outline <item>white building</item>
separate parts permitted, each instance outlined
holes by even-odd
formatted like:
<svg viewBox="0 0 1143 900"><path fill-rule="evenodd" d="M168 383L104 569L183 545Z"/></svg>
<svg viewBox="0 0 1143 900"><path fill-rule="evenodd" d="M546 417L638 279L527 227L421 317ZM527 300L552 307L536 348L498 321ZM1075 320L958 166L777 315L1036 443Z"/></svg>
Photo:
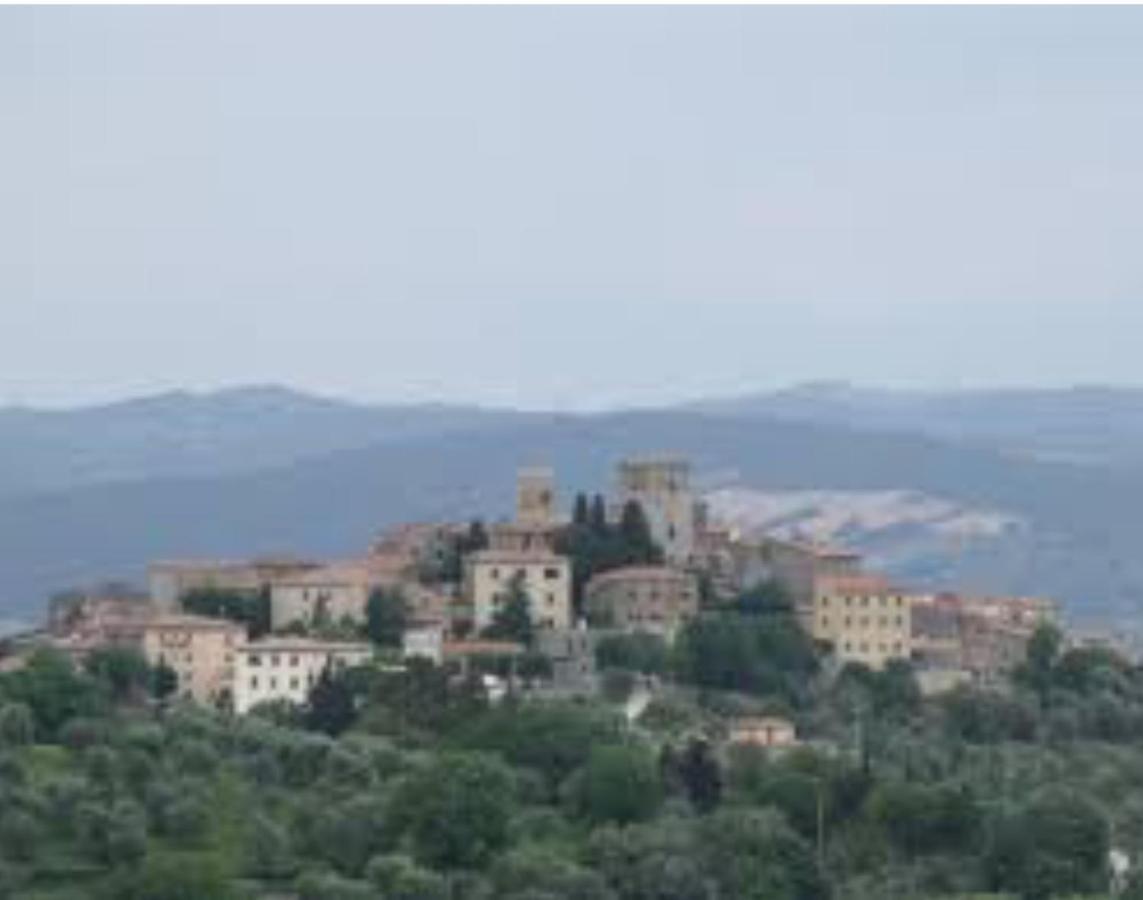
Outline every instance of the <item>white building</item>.
<svg viewBox="0 0 1143 900"><path fill-rule="evenodd" d="M363 664L372 659L372 647L364 643L318 641L304 638L274 637L246 644L237 649L233 689L234 709L239 714L244 714L259 703L284 700L299 705L306 703L312 688L327 667L337 670Z"/></svg>
<svg viewBox="0 0 1143 900"><path fill-rule="evenodd" d="M445 626L443 622L436 621L410 622L402 637L402 654L404 658L425 658L438 665L442 663L444 642Z"/></svg>
<svg viewBox="0 0 1143 900"><path fill-rule="evenodd" d="M518 583L529 598L532 622L539 627L565 629L571 625L571 567L569 558L544 551L521 552L489 549L470 554L465 562L466 597L471 605L474 627L478 633L488 627L511 594L514 584Z"/></svg>

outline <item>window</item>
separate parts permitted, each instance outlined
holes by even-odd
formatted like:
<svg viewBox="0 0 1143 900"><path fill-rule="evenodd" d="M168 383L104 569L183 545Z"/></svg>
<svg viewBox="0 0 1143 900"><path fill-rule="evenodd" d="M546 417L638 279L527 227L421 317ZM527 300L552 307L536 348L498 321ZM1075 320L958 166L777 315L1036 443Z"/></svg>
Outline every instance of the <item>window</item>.
<svg viewBox="0 0 1143 900"><path fill-rule="evenodd" d="M495 580L499 579L499 569L494 567L490 572L490 577Z"/></svg>
<svg viewBox="0 0 1143 900"><path fill-rule="evenodd" d="M299 679L295 676L290 678L289 683L290 689L297 690L299 686Z"/></svg>
<svg viewBox="0 0 1143 900"><path fill-rule="evenodd" d="M277 687L277 678L272 676L269 680L269 688L274 691Z"/></svg>
<svg viewBox="0 0 1143 900"><path fill-rule="evenodd" d="M560 576L560 570L555 567L549 567L544 569L544 578L548 580L557 580Z"/></svg>
<svg viewBox="0 0 1143 900"><path fill-rule="evenodd" d="M290 658L290 667L297 667L299 664L299 657L296 655L292 655Z"/></svg>
<svg viewBox="0 0 1143 900"><path fill-rule="evenodd" d="M276 668L279 664L279 656L275 654L270 657L270 665Z"/></svg>
<svg viewBox="0 0 1143 900"><path fill-rule="evenodd" d="M250 654L248 658L249 665L253 667L261 666L261 656L258 654Z"/></svg>
<svg viewBox="0 0 1143 900"><path fill-rule="evenodd" d="M825 596L820 598L820 604L823 608L828 607L829 603L829 598Z"/></svg>
<svg viewBox="0 0 1143 900"><path fill-rule="evenodd" d="M823 615L820 620L821 627L825 628L829 626L829 621L828 616Z"/></svg>
<svg viewBox="0 0 1143 900"><path fill-rule="evenodd" d="M252 676L250 680L250 686L252 690L257 690L259 685L259 680L257 676Z"/></svg>

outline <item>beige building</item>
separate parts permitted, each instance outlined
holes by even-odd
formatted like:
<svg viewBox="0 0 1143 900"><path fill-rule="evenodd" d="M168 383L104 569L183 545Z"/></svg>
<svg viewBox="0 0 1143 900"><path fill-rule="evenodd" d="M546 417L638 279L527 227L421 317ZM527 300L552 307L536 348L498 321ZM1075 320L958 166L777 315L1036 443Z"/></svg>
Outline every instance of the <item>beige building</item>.
<svg viewBox="0 0 1143 900"><path fill-rule="evenodd" d="M374 565L371 558L334 563L278 579L271 588L271 612L272 628L277 631L296 623L309 627L319 623L334 625L347 621L355 623L364 623L369 595L378 587L395 587L398 583L389 569Z"/></svg>
<svg viewBox="0 0 1143 900"><path fill-rule="evenodd" d="M554 473L550 468L537 467L521 469L517 476L516 522L522 525L549 528L557 524L556 499L556 491Z"/></svg>
<svg viewBox="0 0 1143 900"><path fill-rule="evenodd" d="M518 582L529 598L532 621L539 627L564 629L569 627L571 620L571 561L566 557L543 551L517 552L488 549L471 554L465 559L465 594L471 609L473 627L479 632L488 627L509 596L514 583Z"/></svg>
<svg viewBox="0 0 1143 900"><path fill-rule="evenodd" d="M820 577L815 582L812 610L799 610L803 625L815 639L829 644L839 662L858 662L879 670L892 659L910 659L912 650L911 608L917 598L893 587L883 576L872 574Z"/></svg>
<svg viewBox="0 0 1143 900"><path fill-rule="evenodd" d="M654 540L661 547L668 562L682 565L690 560L695 540L696 498L690 487L690 465L685 459L673 457L626 459L618 465L618 488L613 515L617 518L628 501L638 501L646 515Z"/></svg>
<svg viewBox="0 0 1143 900"><path fill-rule="evenodd" d="M259 703L281 701L302 705L307 701L312 688L327 667L337 670L367 663L372 657L372 647L363 643L317 641L304 638L275 637L245 644L237 650L233 694L235 712L243 715Z"/></svg>
<svg viewBox="0 0 1143 900"><path fill-rule="evenodd" d="M142 645L144 655L151 665L166 664L178 677L177 694L205 704L224 702L232 696L236 653L247 637L242 626L225 620L185 615L168 614L154 617L143 630Z"/></svg>
<svg viewBox="0 0 1143 900"><path fill-rule="evenodd" d="M181 598L192 591L203 590L222 590L252 594L268 589L279 580L318 568L319 563L291 558L264 558L248 561L222 561L200 560L162 561L153 563L148 570L149 593L159 610L166 612L178 612Z"/></svg>
<svg viewBox="0 0 1143 900"><path fill-rule="evenodd" d="M761 716L757 717L745 717L732 720L729 726L728 743L735 745L743 745L767 748L782 748L795 746L798 742L795 725L790 720L776 716Z"/></svg>
<svg viewBox="0 0 1143 900"><path fill-rule="evenodd" d="M592 627L650 632L671 639L681 624L698 613L698 588L696 579L692 574L665 566L632 566L609 571L593 577L586 586L584 593L587 618Z"/></svg>

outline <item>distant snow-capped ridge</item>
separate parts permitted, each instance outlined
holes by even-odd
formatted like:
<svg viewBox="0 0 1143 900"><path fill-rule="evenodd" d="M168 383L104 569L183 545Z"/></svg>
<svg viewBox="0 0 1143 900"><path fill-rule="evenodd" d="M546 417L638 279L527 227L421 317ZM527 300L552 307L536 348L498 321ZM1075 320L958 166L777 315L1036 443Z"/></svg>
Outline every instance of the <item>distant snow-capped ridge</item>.
<svg viewBox="0 0 1143 900"><path fill-rule="evenodd" d="M861 545L865 540L889 531L904 530L926 532L935 538L963 540L996 538L1027 525L1022 517L999 510L969 507L965 504L911 490L765 490L746 487L722 487L704 494L713 517L749 534L762 532L791 539L811 539L824 542Z"/></svg>

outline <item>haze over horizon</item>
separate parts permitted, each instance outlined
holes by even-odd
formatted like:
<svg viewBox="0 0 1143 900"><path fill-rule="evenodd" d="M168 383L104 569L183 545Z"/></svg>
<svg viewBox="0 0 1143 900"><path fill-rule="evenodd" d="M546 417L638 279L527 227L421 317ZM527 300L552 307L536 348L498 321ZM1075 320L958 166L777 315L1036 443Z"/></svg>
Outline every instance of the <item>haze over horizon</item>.
<svg viewBox="0 0 1143 900"><path fill-rule="evenodd" d="M799 8L0 9L0 359L0 405L77 406L176 389L271 383L365 402L443 401L562 411L663 404L827 380L912 389L1143 383L1134 337L1143 325L1137 248L1143 228L1143 9Z"/></svg>

